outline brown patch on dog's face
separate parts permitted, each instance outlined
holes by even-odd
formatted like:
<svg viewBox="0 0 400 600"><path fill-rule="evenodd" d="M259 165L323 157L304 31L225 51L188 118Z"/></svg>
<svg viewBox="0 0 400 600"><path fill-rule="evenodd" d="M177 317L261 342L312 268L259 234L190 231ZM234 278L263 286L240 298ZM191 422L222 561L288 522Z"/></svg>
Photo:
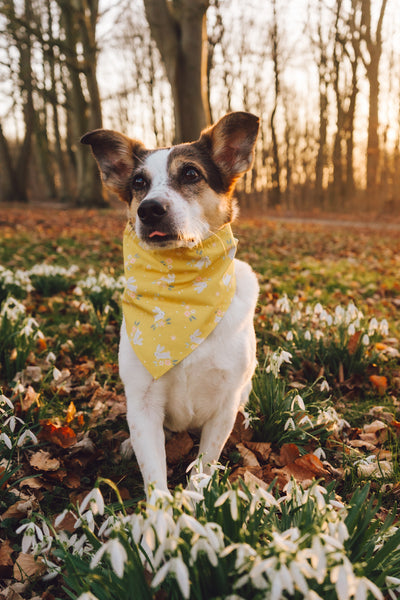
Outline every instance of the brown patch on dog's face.
<svg viewBox="0 0 400 600"><path fill-rule="evenodd" d="M121 200L125 201L129 204L131 200L131 195L130 182L133 170L142 162L148 152L142 143L136 140L133 140L122 134L111 130L98 129L88 133L81 138L81 143L91 145L93 154L97 160L103 182L108 189L119 196Z"/></svg>

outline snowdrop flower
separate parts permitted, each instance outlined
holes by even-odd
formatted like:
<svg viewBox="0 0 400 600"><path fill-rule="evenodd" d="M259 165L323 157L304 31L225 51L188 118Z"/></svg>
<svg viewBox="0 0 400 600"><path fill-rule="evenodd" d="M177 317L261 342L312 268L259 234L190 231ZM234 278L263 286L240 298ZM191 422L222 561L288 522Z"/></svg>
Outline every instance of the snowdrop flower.
<svg viewBox="0 0 400 600"><path fill-rule="evenodd" d="M322 337L323 339L324 335L322 331L320 330L316 330L314 335L315 335L316 340L319 341Z"/></svg>
<svg viewBox="0 0 400 600"><path fill-rule="evenodd" d="M273 325L272 330L274 332L278 332L280 328L280 327L279 323L275 321Z"/></svg>
<svg viewBox="0 0 400 600"><path fill-rule="evenodd" d="M283 296L276 301L276 306L280 311L282 313L290 313L290 306L288 298L286 292Z"/></svg>
<svg viewBox="0 0 400 600"><path fill-rule="evenodd" d="M42 530L33 522L31 521L20 526L16 531L17 534L24 532L21 545L22 552L27 554L31 547L33 551L39 542L43 541L44 537Z"/></svg>
<svg viewBox="0 0 400 600"><path fill-rule="evenodd" d="M369 335L373 335L378 329L379 326L378 323L377 319L374 317L370 320L368 328L368 333Z"/></svg>
<svg viewBox="0 0 400 600"><path fill-rule="evenodd" d="M98 598L93 594L89 591L87 592L85 592L78 597L77 600L98 600Z"/></svg>
<svg viewBox="0 0 400 600"><path fill-rule="evenodd" d="M293 314L291 318L291 323L294 324L299 321L300 321L302 316L301 311L297 309Z"/></svg>
<svg viewBox="0 0 400 600"><path fill-rule="evenodd" d="M276 378L279 374L279 372L281 367L284 362L289 363L291 362L292 354L286 351L283 350L279 351L274 351L270 358L269 363L266 369L266 373L272 372Z"/></svg>
<svg viewBox="0 0 400 600"><path fill-rule="evenodd" d="M16 415L11 415L4 423L3 425L4 427L8 425L8 426L12 433L13 431L14 433L15 427L17 422L19 422L23 425L25 425L24 421L20 418L15 416Z"/></svg>
<svg viewBox="0 0 400 600"><path fill-rule="evenodd" d="M314 308L314 316L319 316L323 311L324 310L321 304L319 303L317 303Z"/></svg>
<svg viewBox="0 0 400 600"><path fill-rule="evenodd" d="M171 559L161 567L154 577L151 585L154 589L162 582L169 573L174 573L177 583L184 598L190 598L190 581L188 568L180 556Z"/></svg>
<svg viewBox="0 0 400 600"><path fill-rule="evenodd" d="M313 427L313 424L309 416L308 415L304 415L300 420L299 422L299 426L308 425L311 427Z"/></svg>
<svg viewBox="0 0 400 600"><path fill-rule="evenodd" d="M11 451L12 447L12 443L11 440L7 434L5 433L1 433L0 436L0 441L4 442L4 443Z"/></svg>
<svg viewBox="0 0 400 600"><path fill-rule="evenodd" d="M389 328L388 323L386 319L382 319L380 323L379 324L379 329L378 327L379 333L383 336L388 336L389 332Z"/></svg>
<svg viewBox="0 0 400 600"><path fill-rule="evenodd" d="M326 379L325 379L321 382L320 386L320 390L321 392L325 391L329 391L330 389L330 387Z"/></svg>
<svg viewBox="0 0 400 600"><path fill-rule="evenodd" d="M197 556L199 552L205 553L209 561L216 568L218 564L218 559L217 555L215 551L206 539L200 537L191 547L190 555L193 562L197 561Z"/></svg>
<svg viewBox="0 0 400 600"><path fill-rule="evenodd" d="M306 330L304 334L304 340L309 341L311 341L312 337L311 338L311 334L309 330Z"/></svg>
<svg viewBox="0 0 400 600"><path fill-rule="evenodd" d="M293 341L294 337L294 336L292 331L288 331L286 335L286 341Z"/></svg>
<svg viewBox="0 0 400 600"><path fill-rule="evenodd" d="M398 598L398 594L400 591L400 579L396 577L388 576L385 578L385 582L388 588L388 592L392 600L397 600Z"/></svg>
<svg viewBox="0 0 400 600"><path fill-rule="evenodd" d="M350 325L348 327L348 334L349 336L353 336L354 335L356 330L355 327L354 323L350 323Z"/></svg>
<svg viewBox="0 0 400 600"><path fill-rule="evenodd" d="M290 430L295 430L296 428L296 426L292 417L290 417L286 422L284 426L284 429L285 431Z"/></svg>
<svg viewBox="0 0 400 600"><path fill-rule="evenodd" d="M53 380L56 381L60 379L62 375L61 371L56 367L54 367L53 370Z"/></svg>
<svg viewBox="0 0 400 600"><path fill-rule="evenodd" d="M79 519L75 522L74 527L76 529L79 527L85 522L88 528L92 531L94 531L95 525L94 516L92 511L90 510L89 510L84 513L83 513Z"/></svg>
<svg viewBox="0 0 400 600"><path fill-rule="evenodd" d="M6 396L1 394L0 397L0 404L7 404L7 406L13 410L14 410L14 406L12 402Z"/></svg>
<svg viewBox="0 0 400 600"><path fill-rule="evenodd" d="M291 404L291 411L293 411L295 407L296 403L300 410L306 410L304 402L302 398L298 393L294 398Z"/></svg>
<svg viewBox="0 0 400 600"><path fill-rule="evenodd" d="M124 566L128 559L127 553L124 547L118 539L112 538L103 544L94 555L89 566L92 568L96 567L105 553L109 554L111 565L114 571L119 578L122 578L124 573Z"/></svg>
<svg viewBox="0 0 400 600"><path fill-rule="evenodd" d="M90 504L90 509L94 515L98 514L103 515L104 513L104 500L99 488L95 488L90 492L88 493L82 502L80 506L80 512L83 513Z"/></svg>
<svg viewBox="0 0 400 600"><path fill-rule="evenodd" d="M335 309L335 319L334 321L336 325L340 325L343 321L345 317L345 311L343 307L339 305L337 305Z"/></svg>
<svg viewBox="0 0 400 600"><path fill-rule="evenodd" d="M215 507L219 507L223 504L229 499L230 503L230 509L232 518L235 522L239 517L238 508L238 497L248 502L248 498L246 494L240 489L234 490L233 489L225 492L220 496L214 504Z"/></svg>
<svg viewBox="0 0 400 600"><path fill-rule="evenodd" d="M20 447L24 444L28 437L34 444L38 444L38 440L34 433L28 429L26 429L19 438L17 444L18 447Z"/></svg>
<svg viewBox="0 0 400 600"><path fill-rule="evenodd" d="M56 356L53 352L49 352L45 360L46 363L49 364L55 361L56 360Z"/></svg>
<svg viewBox="0 0 400 600"><path fill-rule="evenodd" d="M364 334L361 340L361 342L364 346L368 346L370 343L370 339L368 334Z"/></svg>

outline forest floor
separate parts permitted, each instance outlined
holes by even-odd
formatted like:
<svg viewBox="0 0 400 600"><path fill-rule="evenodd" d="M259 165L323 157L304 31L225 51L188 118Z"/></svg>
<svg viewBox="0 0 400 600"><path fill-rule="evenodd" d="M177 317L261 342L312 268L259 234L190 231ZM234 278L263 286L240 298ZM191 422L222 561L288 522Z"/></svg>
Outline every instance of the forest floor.
<svg viewBox="0 0 400 600"><path fill-rule="evenodd" d="M306 486L314 477L327 484L335 482L337 495L345 501L366 482L383 497L379 515L383 520L400 498L399 438L400 434L400 219L387 219L309 215L245 214L233 228L239 240L238 257L250 263L260 279L260 297L255 319L260 377L274 350L289 352L292 360L280 369L292 406L285 409L285 421L261 409L263 388L257 384L252 404L254 420L248 429L240 417L220 459L232 469L232 480L250 475L282 490L292 476ZM81 502L100 476L115 482L127 506L133 506L143 497L141 479L135 460L123 460L118 449L128 435L125 421L126 405L117 365L118 333L121 316L118 302L122 275L122 234L125 223L125 211L70 209L42 206L0 207L0 307L0 392L14 404L14 422L3 406L3 430L13 445L11 458L0 445L0 509L2 524L0 544L0 598L18 600L22 598L62 598L60 577L50 584L41 583L42 567L15 568L29 552L21 547L21 535L15 532L36 512L51 520L70 504ZM167 446L169 478L172 487L185 481L186 466L195 458L197 438L188 434L177 434ZM22 338L5 318L4 306L12 295L23 308L17 326L40 330L43 335ZM18 446L12 436L27 427L39 441ZM302 397L307 407L293 412L294 391ZM59 273L38 269L37 265L64 267L69 272ZM320 406L335 415L329 423L322 420ZM267 418L275 419L273 436L268 427ZM65 522L62 527L73 532L73 523ZM111 497L112 491L104 493L106 503ZM31 316L36 323L26 324Z"/></svg>

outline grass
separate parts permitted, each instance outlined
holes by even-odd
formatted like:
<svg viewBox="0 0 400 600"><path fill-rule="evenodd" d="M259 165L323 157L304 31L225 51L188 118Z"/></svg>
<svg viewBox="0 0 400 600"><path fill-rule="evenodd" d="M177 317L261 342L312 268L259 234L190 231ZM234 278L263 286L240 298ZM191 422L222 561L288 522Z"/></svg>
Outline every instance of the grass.
<svg viewBox="0 0 400 600"><path fill-rule="evenodd" d="M271 446L266 456L255 454L249 467L244 456L248 430L239 430L239 439L227 445L222 460L247 483L231 483L227 473L203 481L197 504L186 504L179 488L172 500L155 500L154 509L137 502L144 495L136 462L121 460L119 446L127 436L122 389L117 366L122 260L121 240L124 222L120 213L69 211L14 210L9 213L12 226L2 225L3 243L0 248L0 298L3 314L12 294L23 307L14 320L2 318L0 389L13 406L2 404L3 425L0 506L3 513L24 497L35 498L36 521L31 518L32 511L4 518L2 543L11 543L13 563L18 559L24 535L34 530L33 521L51 545L50 550L35 542L36 553L49 561L56 578L45 584L34 572L23 597L41 596L47 588L54 597L114 598L116 589L135 590L136 597L225 597L234 593L241 597L251 597L292 598L310 597L337 598L379 597L374 585L385 593L397 587L398 551L393 542L385 542L386 554L379 548L388 531L397 540L394 524L399 494L400 366L398 347L400 334L398 273L400 242L395 232L249 220L235 228L239 238L239 255L258 271L261 290L256 320L259 365L247 414L254 440ZM111 525L107 534L99 533L102 517L94 515L97 525L61 533L52 528L55 516L67 508L74 511L101 477L110 481L101 485ZM295 579L297 560L312 549L314 536L331 527L331 517L347 535L334 565L334 550L327 558L330 574ZM164 530L152 525L158 547L150 548L143 543L150 534L145 527L137 540L127 524L139 519L142 527L157 514L166 516L171 510L176 520L184 513L192 516L197 534L182 527L175 535L172 523L165 543L156 537ZM195 457L195 448L168 469L172 486L185 483L185 466ZM280 500L279 511L260 497L254 508L254 476ZM60 465L56 468L32 467L33 456L41 449ZM303 491L314 477L325 477L325 491ZM224 535L216 538L203 536L207 522L222 528ZM86 536L87 552L74 551L77 533ZM376 434L368 433L368 427L379 419L384 425ZM9 582L15 574L11 565L0 565ZM329 510L323 517L316 508L322 497ZM203 573L210 573L217 586L210 591ZM283 535L284 556L273 544ZM20 441L26 430L39 438L35 445L29 433ZM336 495L344 508L330 504ZM273 587L273 580L282 581L282 590ZM273 564L271 572L255 565ZM292 531L297 530L304 545L299 544ZM41 524L43 517L49 526L48 535ZM289 480L291 475L298 479L295 489ZM108 543L97 563L94 557ZM115 484L123 497L115 499ZM191 547L201 547L195 557ZM378 470L388 463L391 470ZM125 590L118 597L131 597ZM299 506L293 499L304 498ZM120 577L121 559L125 570Z"/></svg>

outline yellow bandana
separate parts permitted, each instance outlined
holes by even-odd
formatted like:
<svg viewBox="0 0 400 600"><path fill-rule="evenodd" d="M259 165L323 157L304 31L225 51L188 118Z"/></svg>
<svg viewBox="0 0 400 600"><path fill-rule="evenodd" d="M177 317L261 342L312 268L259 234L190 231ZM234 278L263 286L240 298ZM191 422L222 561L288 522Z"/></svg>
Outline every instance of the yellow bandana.
<svg viewBox="0 0 400 600"><path fill-rule="evenodd" d="M123 309L129 340L137 356L156 380L192 352L213 330L228 309L235 293L235 279L233 259L236 251L236 241L228 224L200 244L191 248L163 249L147 250L138 239L130 224L125 228L123 244L125 275L127 282L122 299Z"/></svg>

